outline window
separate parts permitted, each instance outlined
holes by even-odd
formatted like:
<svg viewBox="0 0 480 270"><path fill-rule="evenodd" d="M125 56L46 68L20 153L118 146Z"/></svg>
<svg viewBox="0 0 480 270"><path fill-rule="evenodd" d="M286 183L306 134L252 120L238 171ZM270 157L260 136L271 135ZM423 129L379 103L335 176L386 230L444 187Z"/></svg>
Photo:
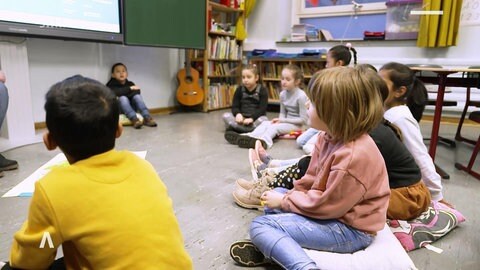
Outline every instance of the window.
<svg viewBox="0 0 480 270"><path fill-rule="evenodd" d="M363 38L363 31L369 31L374 32L385 31L386 15L386 0L381 0L295 0L292 12L293 24L306 23L314 25L319 29L325 29L331 32L334 39L359 39Z"/></svg>
<svg viewBox="0 0 480 270"><path fill-rule="evenodd" d="M297 10L297 15L299 18L314 17L324 17L352 15L357 15L381 13L385 13L386 9L385 0L358 0L354 1L348 0L296 0Z"/></svg>

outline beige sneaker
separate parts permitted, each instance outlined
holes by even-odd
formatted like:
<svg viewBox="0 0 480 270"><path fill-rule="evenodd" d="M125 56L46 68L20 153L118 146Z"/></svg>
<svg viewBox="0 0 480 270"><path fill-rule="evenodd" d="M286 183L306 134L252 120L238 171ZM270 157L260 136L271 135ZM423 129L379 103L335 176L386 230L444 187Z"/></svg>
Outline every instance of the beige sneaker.
<svg viewBox="0 0 480 270"><path fill-rule="evenodd" d="M269 183L273 182L274 178L272 175L265 173L259 181L252 182L252 184L247 184L246 182L240 181L247 185L252 186L252 188L248 189L243 188L237 181L237 185L235 190L232 194L236 203L244 208L253 209L263 210L263 206L260 199L261 195L266 191L271 190Z"/></svg>
<svg viewBox="0 0 480 270"><path fill-rule="evenodd" d="M253 188L255 184L256 181L251 181L241 178L240 178L236 180L236 185L239 187L249 190Z"/></svg>
<svg viewBox="0 0 480 270"><path fill-rule="evenodd" d="M262 171L261 174L260 179L251 181L241 178L240 178L236 180L236 185L245 189L249 190L255 187L259 181L263 181L263 184L268 186L275 181L276 174L273 173L268 171Z"/></svg>

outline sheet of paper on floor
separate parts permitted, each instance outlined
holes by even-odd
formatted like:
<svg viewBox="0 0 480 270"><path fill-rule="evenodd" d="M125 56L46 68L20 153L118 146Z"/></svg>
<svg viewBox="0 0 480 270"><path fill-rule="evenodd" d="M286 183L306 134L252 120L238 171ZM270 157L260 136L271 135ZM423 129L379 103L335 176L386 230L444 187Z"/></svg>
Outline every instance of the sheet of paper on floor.
<svg viewBox="0 0 480 270"><path fill-rule="evenodd" d="M9 191L1 197L31 197L33 193L34 189L34 185L36 181L37 181L47 174L53 167L62 166L68 166L68 161L63 153L59 153L53 158L38 169L24 180L18 184ZM131 151L140 157L140 158L145 159L147 151Z"/></svg>

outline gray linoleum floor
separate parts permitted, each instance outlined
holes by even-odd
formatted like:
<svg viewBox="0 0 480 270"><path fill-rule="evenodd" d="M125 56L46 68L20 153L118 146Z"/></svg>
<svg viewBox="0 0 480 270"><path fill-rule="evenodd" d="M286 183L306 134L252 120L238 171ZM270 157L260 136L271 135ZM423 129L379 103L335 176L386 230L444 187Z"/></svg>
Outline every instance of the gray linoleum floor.
<svg viewBox="0 0 480 270"><path fill-rule="evenodd" d="M248 227L251 220L262 212L243 209L235 205L231 196L236 178L250 178L247 150L228 144L223 137L222 111L207 113L181 113L170 115L155 115L159 126L155 128L144 127L140 131L126 126L123 136L117 141L117 149L126 149L135 151L148 150L146 159L152 163L167 186L184 236L186 247L193 260L195 269L242 269L231 260L228 252L230 244L234 241L248 237ZM472 146L459 143L455 149L443 146L438 146L436 160L451 176L450 180L443 180L446 199L455 205L466 217L467 221L433 245L444 250L441 255L424 249L409 252L418 269L480 269L480 233L480 212L477 204L480 200L480 181L454 168L454 161L466 162L471 154ZM4 177L0 179L0 196L5 193L58 153L57 151L48 152L41 143L17 148L3 153L6 157L17 160L20 165L18 170L6 172ZM9 252L12 236L25 219L30 198L0 198L0 260L7 260ZM278 140L269 152L275 157L282 158L298 157L302 153L292 140ZM457 126L445 124L441 126L441 135L452 138ZM473 138L477 138L480 127L466 127L466 132ZM428 122L421 124L425 137L429 137L431 123ZM275 267L264 268L260 267L252 269L279 269Z"/></svg>

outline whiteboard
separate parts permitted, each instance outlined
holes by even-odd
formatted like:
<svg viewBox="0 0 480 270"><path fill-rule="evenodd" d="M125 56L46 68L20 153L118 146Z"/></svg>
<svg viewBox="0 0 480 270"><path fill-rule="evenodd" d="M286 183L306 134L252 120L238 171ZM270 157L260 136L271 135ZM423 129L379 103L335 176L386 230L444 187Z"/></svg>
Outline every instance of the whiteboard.
<svg viewBox="0 0 480 270"><path fill-rule="evenodd" d="M461 15L460 24L461 26L474 25L480 25L480 0L463 0Z"/></svg>

